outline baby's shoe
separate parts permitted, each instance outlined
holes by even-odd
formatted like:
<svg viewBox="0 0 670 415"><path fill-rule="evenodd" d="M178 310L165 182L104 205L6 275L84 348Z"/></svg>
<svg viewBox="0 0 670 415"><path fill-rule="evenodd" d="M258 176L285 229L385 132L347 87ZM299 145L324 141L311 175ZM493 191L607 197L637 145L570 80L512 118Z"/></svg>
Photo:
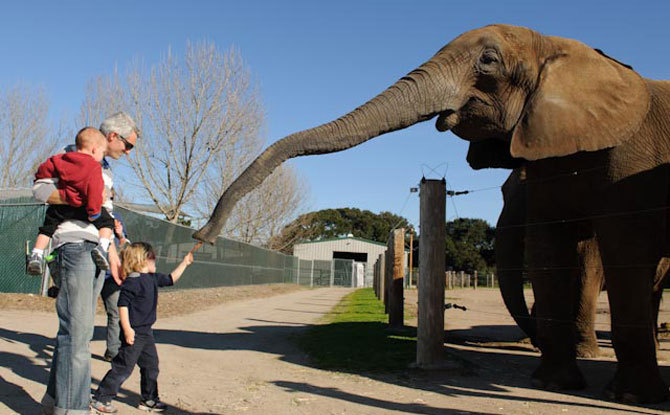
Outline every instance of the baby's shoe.
<svg viewBox="0 0 670 415"><path fill-rule="evenodd" d="M92 258L97 267L101 270L106 270L110 268L109 262L107 258L107 253L99 243L91 252Z"/></svg>
<svg viewBox="0 0 670 415"><path fill-rule="evenodd" d="M93 398L90 404L90 408L93 410L98 414L102 414L117 413L118 411L112 404L111 402L106 403L99 401Z"/></svg>
<svg viewBox="0 0 670 415"><path fill-rule="evenodd" d="M43 256L34 252L29 255L27 255L26 260L26 272L31 275L42 275L44 271L44 260Z"/></svg>

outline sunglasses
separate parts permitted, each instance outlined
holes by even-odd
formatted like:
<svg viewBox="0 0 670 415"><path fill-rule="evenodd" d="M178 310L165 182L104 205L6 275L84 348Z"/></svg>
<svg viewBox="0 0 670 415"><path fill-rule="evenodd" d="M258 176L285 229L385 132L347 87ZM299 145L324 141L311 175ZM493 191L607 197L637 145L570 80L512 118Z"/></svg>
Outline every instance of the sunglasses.
<svg viewBox="0 0 670 415"><path fill-rule="evenodd" d="M117 137L124 143L125 149L127 151L129 151L133 149L134 148L134 144L131 143L125 138L121 135L117 133Z"/></svg>

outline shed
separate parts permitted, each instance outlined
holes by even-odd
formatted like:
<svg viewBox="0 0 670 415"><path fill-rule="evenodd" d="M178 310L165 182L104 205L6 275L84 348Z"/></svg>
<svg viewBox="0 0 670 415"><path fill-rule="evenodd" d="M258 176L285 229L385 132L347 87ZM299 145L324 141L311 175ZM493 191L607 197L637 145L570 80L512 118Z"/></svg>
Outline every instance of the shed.
<svg viewBox="0 0 670 415"><path fill-rule="evenodd" d="M365 277L364 286L371 286L372 282L374 264L380 254L386 253L387 247L385 244L349 235L345 237L343 237L300 243L294 245L293 255L302 260L317 260L332 261L335 259L347 259L363 265Z"/></svg>

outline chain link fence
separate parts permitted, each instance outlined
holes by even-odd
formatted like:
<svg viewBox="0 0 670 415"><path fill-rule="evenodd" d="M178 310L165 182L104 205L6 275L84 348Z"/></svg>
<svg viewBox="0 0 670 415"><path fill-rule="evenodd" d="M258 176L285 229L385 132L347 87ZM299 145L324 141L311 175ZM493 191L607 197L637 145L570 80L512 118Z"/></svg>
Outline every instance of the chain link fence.
<svg viewBox="0 0 670 415"><path fill-rule="evenodd" d="M168 289L202 288L225 286L279 283L295 283L310 287L343 286L352 287L353 260L313 261L300 260L296 257L233 240L219 237L214 245L204 244L194 255L195 261L185 272L177 285ZM42 279L25 273L26 240L32 246L43 220L46 206L35 202L29 189L4 189L0 195L0 292L31 293L39 294L42 290ZM128 238L132 241L143 241L152 244L157 254L157 269L168 274L193 247L196 241L191 237L194 230L188 227L178 225L116 205L114 210L123 220Z"/></svg>

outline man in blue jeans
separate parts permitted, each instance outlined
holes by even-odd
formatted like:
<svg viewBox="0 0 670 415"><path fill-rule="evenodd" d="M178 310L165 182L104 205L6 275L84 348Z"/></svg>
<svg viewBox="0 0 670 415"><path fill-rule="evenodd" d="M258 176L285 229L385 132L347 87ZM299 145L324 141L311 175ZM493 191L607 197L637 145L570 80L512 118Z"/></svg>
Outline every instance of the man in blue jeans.
<svg viewBox="0 0 670 415"><path fill-rule="evenodd" d="M88 415L93 412L90 408L91 376L89 343L93 336L95 307L104 282L104 272L97 270L90 253L98 242L98 232L92 224L72 220L63 222L53 235L52 244L57 250L57 269L60 276L60 289L56 302L59 325L46 393L42 399L43 414L48 415ZM131 117L124 113L118 113L109 117L102 122L100 129L107 139L107 156L117 160L124 154L129 154L138 139L139 131ZM54 183L36 182L33 192L37 199L53 204L62 204ZM106 194L111 196L112 180L111 171L105 159L102 160ZM110 246L109 255L110 265L118 273L119 261L114 247Z"/></svg>

